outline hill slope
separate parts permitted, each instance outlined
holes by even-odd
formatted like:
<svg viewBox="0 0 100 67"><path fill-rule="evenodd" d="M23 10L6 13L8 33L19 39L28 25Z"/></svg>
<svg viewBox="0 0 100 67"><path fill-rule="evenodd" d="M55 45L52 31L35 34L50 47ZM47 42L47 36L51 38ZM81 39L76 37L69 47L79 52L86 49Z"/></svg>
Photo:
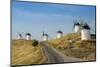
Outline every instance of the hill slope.
<svg viewBox="0 0 100 67"><path fill-rule="evenodd" d="M47 42L63 53L67 56L79 58L90 61L92 60L96 60L95 57L96 53L95 55L96 49L96 41L94 40L82 41L81 39L81 35L79 34L72 33L68 34L59 39L54 39Z"/></svg>
<svg viewBox="0 0 100 67"><path fill-rule="evenodd" d="M33 43L30 39L30 41L24 40L12 40L12 65L23 65L36 64L40 64L44 62L45 58L44 54L43 56L42 47L39 45L35 46L37 47L32 46L32 42Z"/></svg>

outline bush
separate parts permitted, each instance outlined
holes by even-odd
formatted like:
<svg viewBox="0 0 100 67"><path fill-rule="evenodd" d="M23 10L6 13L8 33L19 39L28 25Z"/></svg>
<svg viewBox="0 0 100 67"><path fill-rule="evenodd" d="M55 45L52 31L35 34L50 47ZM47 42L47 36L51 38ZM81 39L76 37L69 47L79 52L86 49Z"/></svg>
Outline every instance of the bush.
<svg viewBox="0 0 100 67"><path fill-rule="evenodd" d="M37 41L39 40L34 40L32 44L33 46L37 46L39 42Z"/></svg>

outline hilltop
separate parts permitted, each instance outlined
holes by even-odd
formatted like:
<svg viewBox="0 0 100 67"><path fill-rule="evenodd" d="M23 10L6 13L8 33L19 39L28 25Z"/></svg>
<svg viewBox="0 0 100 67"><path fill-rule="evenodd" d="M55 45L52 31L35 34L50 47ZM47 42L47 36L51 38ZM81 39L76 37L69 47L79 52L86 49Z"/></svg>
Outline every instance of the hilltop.
<svg viewBox="0 0 100 67"><path fill-rule="evenodd" d="M49 42L52 46L56 47L60 45L64 45L63 46L65 45L66 47L67 43L69 43L71 41L79 41L81 39L81 35L80 34L70 33L66 35L65 35L58 39L53 39L48 41L48 44Z"/></svg>
<svg viewBox="0 0 100 67"><path fill-rule="evenodd" d="M63 53L67 56L78 58L85 59L83 60L93 61L97 59L95 59L96 45L96 40L90 39L92 40L81 40L81 34L72 33L68 33L70 34L65 35L58 39L53 39L48 41L48 43Z"/></svg>

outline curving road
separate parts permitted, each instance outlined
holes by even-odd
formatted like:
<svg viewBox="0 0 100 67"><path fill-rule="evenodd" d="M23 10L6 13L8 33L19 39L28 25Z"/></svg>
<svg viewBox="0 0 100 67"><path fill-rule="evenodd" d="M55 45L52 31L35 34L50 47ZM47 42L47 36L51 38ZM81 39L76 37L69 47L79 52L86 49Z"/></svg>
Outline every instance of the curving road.
<svg viewBox="0 0 100 67"><path fill-rule="evenodd" d="M46 63L58 63L69 62L73 62L84 61L86 61L78 58L74 58L66 56L62 53L57 50L53 47L49 45L49 44L45 42L41 42L41 43L44 48L43 50L45 54L47 59L46 58Z"/></svg>

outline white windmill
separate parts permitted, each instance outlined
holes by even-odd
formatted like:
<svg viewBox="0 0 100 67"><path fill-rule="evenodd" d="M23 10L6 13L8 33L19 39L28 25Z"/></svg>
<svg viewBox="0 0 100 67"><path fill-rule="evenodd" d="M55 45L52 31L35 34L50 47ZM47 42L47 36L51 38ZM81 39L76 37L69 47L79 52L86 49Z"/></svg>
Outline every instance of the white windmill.
<svg viewBox="0 0 100 67"><path fill-rule="evenodd" d="M91 38L90 28L88 24L86 23L82 25L81 34L81 40L90 40Z"/></svg>
<svg viewBox="0 0 100 67"><path fill-rule="evenodd" d="M48 39L48 34L47 34L43 32L42 37L43 35L43 41L47 41Z"/></svg>
<svg viewBox="0 0 100 67"><path fill-rule="evenodd" d="M76 33L80 33L81 29L81 25L80 24L77 20L72 22L74 22L74 32Z"/></svg>
<svg viewBox="0 0 100 67"><path fill-rule="evenodd" d="M26 40L31 40L32 38L30 33L26 33Z"/></svg>
<svg viewBox="0 0 100 67"><path fill-rule="evenodd" d="M57 32L57 39L61 38L63 36L63 32L60 30L58 31Z"/></svg>
<svg viewBox="0 0 100 67"><path fill-rule="evenodd" d="M17 32L19 33L18 34L17 39L23 39L22 33Z"/></svg>

